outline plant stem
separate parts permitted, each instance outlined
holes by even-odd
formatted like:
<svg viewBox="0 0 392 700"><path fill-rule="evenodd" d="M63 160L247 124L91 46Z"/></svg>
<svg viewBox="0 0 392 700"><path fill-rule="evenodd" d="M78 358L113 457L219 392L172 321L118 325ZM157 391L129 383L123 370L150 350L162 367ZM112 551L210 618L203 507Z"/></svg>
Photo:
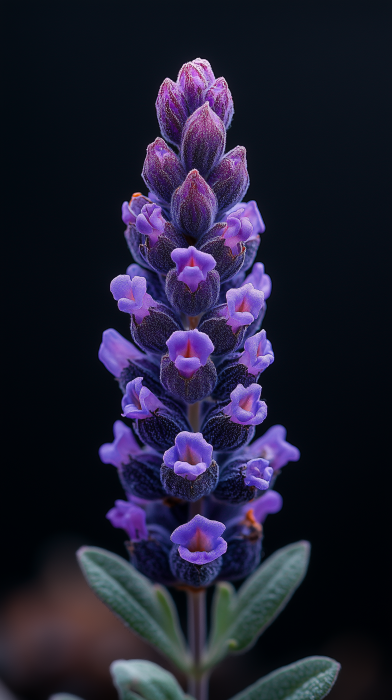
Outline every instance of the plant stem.
<svg viewBox="0 0 392 700"><path fill-rule="evenodd" d="M200 669L206 638L206 594L205 590L202 590L193 592L187 591L188 615L188 639L190 648L194 662L194 675L188 677L188 693L198 700L208 700L208 674L202 674Z"/></svg>
<svg viewBox="0 0 392 700"><path fill-rule="evenodd" d="M188 406L188 420L194 432L198 432L200 428L200 410L201 402L196 402Z"/></svg>

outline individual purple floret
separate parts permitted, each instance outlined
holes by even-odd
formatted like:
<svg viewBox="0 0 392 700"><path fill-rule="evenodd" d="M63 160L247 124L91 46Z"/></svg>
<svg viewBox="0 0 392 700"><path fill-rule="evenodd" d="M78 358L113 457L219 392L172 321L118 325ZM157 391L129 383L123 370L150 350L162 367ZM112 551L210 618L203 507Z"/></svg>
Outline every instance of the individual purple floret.
<svg viewBox="0 0 392 700"><path fill-rule="evenodd" d="M214 192L217 198L219 210L224 212L233 207L236 203L240 201L245 194L249 186L249 177L247 169L246 154L246 149L241 146L237 146L226 154L212 171L207 180L208 183Z"/></svg>
<svg viewBox="0 0 392 700"><path fill-rule="evenodd" d="M186 171L196 168L203 177L207 177L211 170L220 160L224 152L226 141L226 131L223 122L213 111L210 107L209 103L205 101L205 104L197 109L189 118L184 127L181 140L180 157Z"/></svg>
<svg viewBox="0 0 392 700"><path fill-rule="evenodd" d="M127 227L125 230L124 235L129 249L135 261L143 267L145 264L140 254L140 245L143 241L143 236L137 230L135 225L137 217L144 205L151 203L151 200L143 195L139 192L137 192L132 195L130 202L124 202L122 206L122 218Z"/></svg>
<svg viewBox="0 0 392 700"><path fill-rule="evenodd" d="M237 362L246 366L248 373L258 377L274 360L274 355L270 341L267 340L266 331L262 330L258 333L245 341L244 351Z"/></svg>
<svg viewBox="0 0 392 700"><path fill-rule="evenodd" d="M185 178L186 173L178 157L171 148L167 145L163 139L157 138L147 149L147 154L144 162L142 174L145 183L150 190L166 203L169 204L174 190L181 185Z"/></svg>
<svg viewBox="0 0 392 700"><path fill-rule="evenodd" d="M113 526L124 530L132 541L139 541L143 539L148 539L148 532L146 524L146 518L145 511L141 508L127 501L117 500L114 508L110 509L106 516Z"/></svg>
<svg viewBox="0 0 392 700"><path fill-rule="evenodd" d="M280 511L283 504L282 496L277 491L269 490L259 499L252 504L253 514L256 521L262 524L268 515L276 513ZM244 507L242 512L246 513L246 507Z"/></svg>
<svg viewBox="0 0 392 700"><path fill-rule="evenodd" d="M223 408L223 412L228 416L233 423L244 425L258 425L264 421L267 415L267 407L264 401L260 401L261 387L257 384L253 384L246 388L241 384L230 394L231 400L227 406Z"/></svg>
<svg viewBox="0 0 392 700"><path fill-rule="evenodd" d="M166 466L171 467L176 474L191 481L194 481L209 468L212 460L212 454L213 448L204 439L202 433L190 433L185 431L178 434L175 441L175 445L164 453L163 460Z"/></svg>
<svg viewBox="0 0 392 700"><path fill-rule="evenodd" d="M232 96L227 83L223 76L214 81L205 93L204 98L209 104L211 108L222 120L227 130L231 123L234 112L234 108Z"/></svg>
<svg viewBox="0 0 392 700"><path fill-rule="evenodd" d="M290 461L298 461L300 457L300 451L294 446L289 443L285 440L287 430L282 425L275 425L269 429L266 433L247 448L247 454L257 457L262 457L268 460L275 473Z"/></svg>
<svg viewBox="0 0 392 700"><path fill-rule="evenodd" d="M240 202L234 206L223 216L223 220L227 221L229 217L236 213L241 209L244 209L242 216L246 216L250 221L253 227L253 235L255 236L265 231L265 225L259 210L257 204L254 200L247 202Z"/></svg>
<svg viewBox="0 0 392 700"><path fill-rule="evenodd" d="M172 259L176 265L177 273L177 279L187 285L192 292L195 292L201 282L206 281L208 273L215 268L216 263L212 255L201 252L192 245L187 248L176 248L171 255Z"/></svg>
<svg viewBox="0 0 392 700"><path fill-rule="evenodd" d="M162 215L162 208L153 203L143 206L141 212L136 219L136 227L139 232L140 233L149 237L152 244L156 243L159 235L163 232L165 225L165 220Z"/></svg>
<svg viewBox="0 0 392 700"><path fill-rule="evenodd" d="M161 381L163 385L172 395L189 403L194 403L203 399L213 391L217 380L217 375L214 363L210 360L210 355L213 351L214 347L210 339L206 334L195 329L188 331L178 331L173 333L167 341L168 353L161 358Z"/></svg>
<svg viewBox="0 0 392 700"><path fill-rule="evenodd" d="M225 245L229 246L234 256L238 251L238 242L246 242L251 236L253 232L253 227L251 222L248 217L246 217L244 213L245 209L239 208L227 217L227 223L222 235Z"/></svg>
<svg viewBox="0 0 392 700"><path fill-rule="evenodd" d="M177 82L184 96L190 113L193 113L204 101L203 96L208 87L214 82L215 78L208 60L198 58L193 61L183 65L178 75Z"/></svg>
<svg viewBox="0 0 392 700"><path fill-rule="evenodd" d="M139 454L143 451L139 446L133 434L132 430L121 421L117 419L113 426L114 439L113 443L104 443L99 449L99 456L102 462L106 464L111 464L117 468L121 468L121 465L126 464L129 460L130 456Z"/></svg>
<svg viewBox="0 0 392 700"><path fill-rule="evenodd" d="M248 326L257 318L264 304L264 297L263 293L255 289L252 284L244 284L241 288L229 290L226 295L227 305L227 309L223 310L222 314L227 320L227 325L231 326L234 333L242 326Z"/></svg>
<svg viewBox="0 0 392 700"><path fill-rule="evenodd" d="M157 117L162 135L166 140L175 145L180 145L182 130L188 117L188 109L185 97L181 89L178 84L167 78L162 84L159 90L156 105Z"/></svg>
<svg viewBox="0 0 392 700"><path fill-rule="evenodd" d="M245 503L259 497L261 492L269 488L273 474L273 470L269 465L268 461L261 458L247 461L243 458L237 457L224 464L220 471L218 484L214 492L214 498L233 504L238 504Z"/></svg>
<svg viewBox="0 0 392 700"><path fill-rule="evenodd" d="M128 364L128 360L139 359L144 357L143 353L114 329L111 328L104 331L102 337L102 342L99 349L98 358L104 365L115 377L119 377L122 371Z"/></svg>
<svg viewBox="0 0 392 700"><path fill-rule="evenodd" d="M272 285L271 279L269 275L265 274L264 269L264 265L261 263L255 263L250 274L246 277L245 284L252 283L255 289L263 292L265 300L268 299L271 293Z"/></svg>
<svg viewBox="0 0 392 700"><path fill-rule="evenodd" d="M226 529L224 524L214 520L210 520L198 514L192 518L189 522L176 528L171 536L172 543L179 545L178 551L181 558L193 564L202 565L213 561L221 556L226 552L227 547L227 543L221 536Z"/></svg>
<svg viewBox="0 0 392 700"><path fill-rule="evenodd" d="M122 400L122 408L125 413L121 414L125 417L135 419L144 419L150 417L157 408L165 408L164 404L150 391L147 387L143 386L143 377L137 377L126 385L126 392Z"/></svg>
<svg viewBox="0 0 392 700"><path fill-rule="evenodd" d="M209 229L214 222L217 211L217 201L214 193L210 187L196 169L190 171L182 185L176 189L172 197L171 208L172 222L180 231L197 239Z"/></svg>
<svg viewBox="0 0 392 700"><path fill-rule="evenodd" d="M135 318L136 322L139 323L149 314L149 309L158 305L146 291L147 287L147 283L145 277L135 277L132 279L127 275L119 275L111 281L110 289L114 297L118 302L118 307L121 311L132 314Z"/></svg>
<svg viewBox="0 0 392 700"><path fill-rule="evenodd" d="M254 487L260 490L266 490L269 486L273 473L273 469L268 464L267 460L261 458L249 460L246 464L246 469L244 475L244 481L245 485Z"/></svg>

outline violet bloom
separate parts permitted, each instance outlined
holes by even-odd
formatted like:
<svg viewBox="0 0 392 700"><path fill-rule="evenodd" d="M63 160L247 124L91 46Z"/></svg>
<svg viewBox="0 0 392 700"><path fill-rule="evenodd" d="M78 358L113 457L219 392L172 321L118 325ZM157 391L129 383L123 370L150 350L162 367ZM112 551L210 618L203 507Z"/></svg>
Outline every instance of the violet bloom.
<svg viewBox="0 0 392 700"><path fill-rule="evenodd" d="M227 223L222 235L225 245L229 247L234 255L237 255L238 251L238 242L246 242L252 235L253 231L253 227L249 219L244 214L245 209L239 208L227 217Z"/></svg>
<svg viewBox="0 0 392 700"><path fill-rule="evenodd" d="M181 376L188 378L192 377L197 371L201 367L205 365L214 349L214 346L208 335L195 329L188 331L175 331L166 342L169 352L169 358L175 365Z"/></svg>
<svg viewBox="0 0 392 700"><path fill-rule="evenodd" d="M128 366L128 361L138 359L144 357L143 353L114 329L111 328L104 331L102 337L102 342L99 349L98 358L104 365L115 377L119 377L123 369Z"/></svg>
<svg viewBox="0 0 392 700"><path fill-rule="evenodd" d="M146 387L142 385L143 377L137 377L126 385L126 392L122 400L123 416L128 418L137 419L143 419L151 417L152 413L158 408L165 408L161 401Z"/></svg>
<svg viewBox="0 0 392 700"><path fill-rule="evenodd" d="M273 469L269 466L269 462L261 458L249 460L246 464L246 469L244 475L244 483L248 486L253 486L260 490L264 490L268 489L273 473Z"/></svg>
<svg viewBox="0 0 392 700"><path fill-rule="evenodd" d="M178 434L175 440L175 445L165 452L163 456L163 460L167 467L171 467L176 474L190 481L194 481L209 468L212 461L212 446L204 440L202 433L192 433L184 431Z"/></svg>
<svg viewBox="0 0 392 700"><path fill-rule="evenodd" d="M227 543L221 536L225 529L225 525L217 521L210 520L198 514L191 520L187 523L176 528L171 536L172 542L179 545L178 552L181 558L193 564L202 565L213 561L217 559L225 553L227 549Z"/></svg>
<svg viewBox="0 0 392 700"><path fill-rule="evenodd" d="M263 292L265 300L268 299L271 293L272 283L271 279L269 275L265 274L264 269L264 265L261 263L255 263L250 274L246 278L244 284L250 283L253 284L254 288L258 290Z"/></svg>
<svg viewBox="0 0 392 700"><path fill-rule="evenodd" d="M260 498L255 500L252 504L253 517L257 522L262 524L265 520L268 514L273 514L278 512L282 509L283 501L282 496L277 492L273 490L269 490ZM249 512L249 504L242 507L242 510L245 515Z"/></svg>
<svg viewBox="0 0 392 700"><path fill-rule="evenodd" d="M274 355L270 341L267 340L266 331L262 329L260 332L249 338L245 341L244 350L238 361L239 363L244 365L247 367L248 373L257 376L267 368L274 360Z"/></svg>
<svg viewBox="0 0 392 700"><path fill-rule="evenodd" d="M104 443L99 449L99 456L102 462L106 464L111 464L120 469L122 464L128 464L130 456L140 454L142 450L139 446L133 434L132 430L121 421L117 420L113 426L114 439L113 443Z"/></svg>
<svg viewBox="0 0 392 700"><path fill-rule="evenodd" d="M148 236L152 245L156 243L159 235L163 232L165 225L165 220L161 214L162 208L154 203L150 204L144 205L140 213L136 219L136 227L139 233Z"/></svg>
<svg viewBox="0 0 392 700"><path fill-rule="evenodd" d="M106 516L113 526L124 530L128 535L131 541L137 541L149 539L148 531L146 525L146 515L144 510L140 507L126 501L116 500L115 503L115 507L110 510L109 511Z"/></svg>
<svg viewBox="0 0 392 700"><path fill-rule="evenodd" d="M178 280L183 282L189 287L192 292L196 291L201 281L205 281L209 272L215 268L216 262L212 255L197 250L193 245L187 248L177 248L171 253L171 257L177 268Z"/></svg>
<svg viewBox="0 0 392 700"><path fill-rule="evenodd" d="M240 209L244 208L242 215L247 217L250 221L252 223L253 229L252 237L255 237L259 234L265 232L265 225L259 210L257 204L254 200L247 202L240 202L230 209L225 215L223 219L227 221L229 217Z"/></svg>
<svg viewBox="0 0 392 700"><path fill-rule="evenodd" d="M145 278L136 276L132 279L127 275L119 275L111 281L110 289L114 297L118 302L118 308L122 311L134 315L136 323L141 323L144 318L149 315L149 309L158 305L148 293L146 293L147 283Z"/></svg>
<svg viewBox="0 0 392 700"><path fill-rule="evenodd" d="M233 333L236 333L241 326L250 325L258 316L264 304L264 293L254 289L253 284L247 284L238 289L230 289L226 294L227 305L221 310L221 315L225 317L227 325L231 326Z"/></svg>
<svg viewBox="0 0 392 700"><path fill-rule="evenodd" d="M285 440L287 430L281 425L275 425L268 430L263 436L258 439L247 448L246 454L258 457L262 457L268 461L275 472L284 466L290 461L298 461L300 457L300 451L294 446L289 443Z"/></svg>
<svg viewBox="0 0 392 700"><path fill-rule="evenodd" d="M223 408L223 413L230 417L231 422L241 425L258 425L264 421L267 415L267 407L264 401L260 401L261 387L257 384L252 384L246 388L240 383L230 394L231 401L227 406Z"/></svg>

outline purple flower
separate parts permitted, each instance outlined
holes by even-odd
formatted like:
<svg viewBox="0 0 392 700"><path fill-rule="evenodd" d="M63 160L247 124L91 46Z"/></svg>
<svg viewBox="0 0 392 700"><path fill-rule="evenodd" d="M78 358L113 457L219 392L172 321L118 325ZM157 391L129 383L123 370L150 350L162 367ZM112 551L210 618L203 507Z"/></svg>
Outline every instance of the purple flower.
<svg viewBox="0 0 392 700"><path fill-rule="evenodd" d="M229 246L234 256L238 253L238 244L240 241L245 242L252 236L253 231L253 227L249 219L244 214L244 209L239 208L227 217L227 224L222 234L226 246Z"/></svg>
<svg viewBox="0 0 392 700"><path fill-rule="evenodd" d="M269 466L269 462L261 458L253 459L247 462L244 477L244 483L248 486L253 486L260 490L266 490L269 486L273 473L273 469Z"/></svg>
<svg viewBox="0 0 392 700"><path fill-rule="evenodd" d="M148 531L146 525L146 515L143 509L126 501L116 500L115 503L115 507L110 510L109 511L106 516L113 526L124 530L132 541L137 541L149 539Z"/></svg>
<svg viewBox="0 0 392 700"><path fill-rule="evenodd" d="M156 243L159 235L163 232L165 225L165 220L161 214L162 208L153 203L152 204L143 205L141 212L136 219L136 227L139 233L148 236L152 245Z"/></svg>
<svg viewBox="0 0 392 700"><path fill-rule="evenodd" d="M264 401L260 401L261 387L257 384L252 384L246 388L240 383L230 394L231 401L227 406L223 408L223 413L230 417L230 420L234 423L242 425L258 425L264 421L267 415L267 407Z"/></svg>
<svg viewBox="0 0 392 700"><path fill-rule="evenodd" d="M214 82L215 78L210 65L208 61L203 59L198 58L193 61L183 65L178 75L177 82L185 98L190 112L194 112L204 101L203 96L206 89Z"/></svg>
<svg viewBox="0 0 392 700"><path fill-rule="evenodd" d="M157 138L153 143L148 146L142 172L142 176L147 187L155 194L165 202L169 203L174 190L185 180L186 173L178 157L171 148L167 145L163 139Z"/></svg>
<svg viewBox="0 0 392 700"><path fill-rule="evenodd" d="M122 207L122 220L127 226L131 224L135 224L138 215L140 211L144 204L149 203L149 199L143 195L139 192L137 192L132 195L131 201L127 202L123 202Z"/></svg>
<svg viewBox="0 0 392 700"><path fill-rule="evenodd" d="M264 303L264 296L262 292L255 290L252 284L247 284L237 289L230 289L226 294L226 299L227 303L222 309L220 313L226 318L226 324L232 327L233 334L242 326L251 324L258 316L260 311L263 307Z"/></svg>
<svg viewBox="0 0 392 700"><path fill-rule="evenodd" d="M262 330L245 341L244 351L237 362L246 366L250 374L258 375L266 369L274 360L274 355L270 341L267 340L266 331Z"/></svg>
<svg viewBox="0 0 392 700"><path fill-rule="evenodd" d="M240 202L233 207L227 212L223 218L225 221L230 216L240 209L244 208L244 211L242 215L248 217L253 227L253 232L252 237L254 237L261 233L265 232L265 225L259 210L257 204L254 200L247 202Z"/></svg>
<svg viewBox="0 0 392 700"><path fill-rule="evenodd" d="M203 177L207 177L212 168L219 162L224 151L226 142L226 133L224 125L222 121L212 110L208 102L205 102L205 104L197 109L189 118L184 127L182 134L180 154L181 160L187 172L195 167Z"/></svg>
<svg viewBox="0 0 392 700"><path fill-rule="evenodd" d="M122 464L128 463L130 455L135 455L141 453L142 451L135 439L132 430L121 421L117 420L113 426L114 439L113 443L104 443L99 449L99 456L102 462L106 464L111 464L119 469Z"/></svg>
<svg viewBox="0 0 392 700"><path fill-rule="evenodd" d="M122 400L122 408L125 413L121 414L125 417L135 419L144 419L150 417L157 408L164 408L164 406L160 400L146 387L142 385L143 377L137 377L126 385L126 392Z"/></svg>
<svg viewBox="0 0 392 700"><path fill-rule="evenodd" d="M271 279L269 275L265 274L264 269L264 265L261 263L255 263L253 267L252 271L247 277L244 283L245 284L249 283L253 284L254 288L258 290L263 292L265 300L268 299L271 293L272 284Z"/></svg>
<svg viewBox="0 0 392 700"><path fill-rule="evenodd" d="M188 331L175 331L167 341L167 345L170 359L174 363L180 374L184 377L189 378L193 376L198 369L206 364L210 354L214 351L214 346L208 335L195 329Z"/></svg>
<svg viewBox="0 0 392 700"><path fill-rule="evenodd" d="M175 440L175 445L165 452L163 456L163 460L167 467L171 467L176 474L191 481L195 481L198 476L202 474L209 468L212 461L212 454L213 448L204 439L202 433L192 433L184 431L178 434Z"/></svg>
<svg viewBox="0 0 392 700"><path fill-rule="evenodd" d="M290 461L298 461L300 457L300 453L298 449L285 440L287 430L282 425L275 425L268 430L263 436L258 439L247 448L246 454L256 457L262 457L268 461L275 472L284 466Z"/></svg>
<svg viewBox="0 0 392 700"><path fill-rule="evenodd" d="M252 502L252 509L254 518L257 522L262 523L264 522L268 514L278 513L282 509L283 501L282 496L277 492L273 490L268 490L262 497ZM242 508L244 514L249 513L249 505Z"/></svg>
<svg viewBox="0 0 392 700"><path fill-rule="evenodd" d="M225 529L225 525L217 521L210 520L200 515L196 515L192 520L187 523L176 528L172 534L171 539L174 543L179 545L178 552L181 558L191 563L199 565L206 564L217 559L225 553L227 549L227 543L221 536Z"/></svg>
<svg viewBox="0 0 392 700"><path fill-rule="evenodd" d="M215 219L217 211L217 201L213 191L196 169L189 172L181 186L176 189L173 195L171 203L171 211L173 224L182 231L197 239L211 227Z"/></svg>
<svg viewBox="0 0 392 700"><path fill-rule="evenodd" d="M234 108L232 96L227 83L223 77L220 77L212 84L206 92L204 98L210 105L211 109L220 117L224 124L226 129L228 129L230 125L234 112Z"/></svg>
<svg viewBox="0 0 392 700"><path fill-rule="evenodd" d="M177 248L170 254L177 267L178 279L186 284L192 292L196 291L200 282L206 280L208 272L215 268L216 263L212 255L197 250L193 245L187 248Z"/></svg>
<svg viewBox="0 0 392 700"><path fill-rule="evenodd" d="M115 377L119 377L123 369L128 365L128 361L144 357L143 353L139 350L129 341L119 334L116 330L111 328L104 331L102 337L102 342L99 349L98 358L104 365Z"/></svg>
<svg viewBox="0 0 392 700"><path fill-rule="evenodd" d="M133 214L130 209L130 206L131 202L124 201L122 205L122 219L125 225L134 224L135 224L136 220L136 218Z"/></svg>
<svg viewBox="0 0 392 700"><path fill-rule="evenodd" d="M162 135L168 141L176 145L180 145L182 130L188 116L188 110L185 98L179 86L167 77L162 84L159 90L156 105L157 116Z"/></svg>
<svg viewBox="0 0 392 700"><path fill-rule="evenodd" d="M249 176L247 171L246 150L243 146L237 146L225 155L209 175L207 182L215 193L218 203L219 209L222 211L232 208L245 194L249 186Z"/></svg>
<svg viewBox="0 0 392 700"><path fill-rule="evenodd" d="M145 317L149 315L149 309L158 305L147 292L146 294L147 283L145 278L136 276L132 279L127 275L119 275L111 281L110 289L114 297L118 302L118 308L122 311L134 315L136 323L140 323Z"/></svg>

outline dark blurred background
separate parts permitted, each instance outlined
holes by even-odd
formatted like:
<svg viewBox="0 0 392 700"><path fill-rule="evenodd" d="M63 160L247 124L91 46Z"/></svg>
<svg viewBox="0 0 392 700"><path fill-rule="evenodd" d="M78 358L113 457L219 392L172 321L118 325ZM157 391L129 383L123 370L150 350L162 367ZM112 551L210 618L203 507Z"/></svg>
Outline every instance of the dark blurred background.
<svg viewBox="0 0 392 700"><path fill-rule="evenodd" d="M301 449L301 462L287 466L276 484L284 499L283 511L267 520L264 541L266 555L289 542L308 538L314 547L308 576L290 604L249 655L222 665L213 678L212 698L223 700L268 671L309 654L329 654L342 662L344 671L330 698L352 700L389 697L391 679L387 670L392 619L389 570L391 482L386 418L388 407L386 340L389 328L386 299L390 281L390 152L391 101L390 68L391 5L387 2L271 3L202 3L62 2L3 2L3 110L9 118L2 132L6 155L2 269L9 276L3 294L3 381L9 390L4 406L1 526L0 677L9 690L23 700L43 700L58 689L78 693L88 700L112 697L107 667L114 658L157 657L133 637L88 591L76 569L73 552L81 543L97 545L125 555L122 533L109 525L104 514L122 494L115 468L99 463L98 446L112 439L112 424L120 415L120 397L114 380L96 358L102 331L113 326L126 336L128 316L117 311L108 283L131 262L123 237L121 203L144 186L140 177L146 146L159 134L153 102L165 76L175 79L181 64L198 56L209 59L216 76L225 75L234 97L236 111L227 146L246 145L251 182L247 199L256 199L267 225L259 255L274 283L264 324L277 358L261 382L270 413L262 429L281 422L288 428L288 440Z"/></svg>

